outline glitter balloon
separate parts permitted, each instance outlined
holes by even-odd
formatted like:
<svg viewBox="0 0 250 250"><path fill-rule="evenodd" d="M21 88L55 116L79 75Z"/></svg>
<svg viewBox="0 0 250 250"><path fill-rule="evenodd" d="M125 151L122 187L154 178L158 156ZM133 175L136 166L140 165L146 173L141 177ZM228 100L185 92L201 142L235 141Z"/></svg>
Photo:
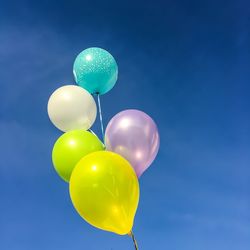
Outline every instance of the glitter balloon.
<svg viewBox="0 0 250 250"><path fill-rule="evenodd" d="M92 94L104 94L111 90L115 84L117 80L118 74L118 67L116 62L114 58L110 53L103 49L99 48L89 48L84 50L76 57L73 68L73 73L77 84L84 88Z"/></svg>

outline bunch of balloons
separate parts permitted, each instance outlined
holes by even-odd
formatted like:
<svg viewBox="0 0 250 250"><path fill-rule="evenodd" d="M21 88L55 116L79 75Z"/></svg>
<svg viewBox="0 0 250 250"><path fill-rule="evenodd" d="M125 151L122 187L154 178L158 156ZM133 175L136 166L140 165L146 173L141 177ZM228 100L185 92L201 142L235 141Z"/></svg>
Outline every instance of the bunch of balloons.
<svg viewBox="0 0 250 250"><path fill-rule="evenodd" d="M97 107L93 96L97 95L99 100L99 96L105 94L114 87L118 77L118 66L112 55L104 49L98 48L88 48L80 53L75 60L73 68L74 77L77 85L69 85L63 86L54 91L48 100L48 114L51 121L57 128L64 132L55 143L52 152L52 159L55 169L61 178L69 183L70 197L75 208L82 218L95 227L122 235L131 234L135 215L139 200L139 186L138 179L150 165L156 156L159 148L159 136L156 124L147 114L138 110L126 110L119 113L112 118L105 129L104 144L90 129L95 121L97 113Z"/></svg>

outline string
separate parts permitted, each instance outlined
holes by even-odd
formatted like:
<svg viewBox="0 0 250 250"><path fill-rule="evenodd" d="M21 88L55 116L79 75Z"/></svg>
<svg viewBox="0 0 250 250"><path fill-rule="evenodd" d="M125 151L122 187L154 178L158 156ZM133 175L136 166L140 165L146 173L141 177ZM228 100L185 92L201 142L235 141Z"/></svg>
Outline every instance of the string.
<svg viewBox="0 0 250 250"><path fill-rule="evenodd" d="M98 108L99 114L99 118L101 127L101 131L103 140L104 143L104 128L103 123L102 112L100 99L100 95L101 94L97 93ZM129 234L130 235L132 239L134 244L135 250L139 250L137 242L134 234L132 230L131 231Z"/></svg>
<svg viewBox="0 0 250 250"><path fill-rule="evenodd" d="M133 231L131 230L130 234L129 234L132 238L134 244L135 250L139 250L137 242L134 235Z"/></svg>
<svg viewBox="0 0 250 250"><path fill-rule="evenodd" d="M103 123L102 112L100 99L100 95L101 94L97 93L98 106L99 116L101 128L102 138L104 143L104 128Z"/></svg>

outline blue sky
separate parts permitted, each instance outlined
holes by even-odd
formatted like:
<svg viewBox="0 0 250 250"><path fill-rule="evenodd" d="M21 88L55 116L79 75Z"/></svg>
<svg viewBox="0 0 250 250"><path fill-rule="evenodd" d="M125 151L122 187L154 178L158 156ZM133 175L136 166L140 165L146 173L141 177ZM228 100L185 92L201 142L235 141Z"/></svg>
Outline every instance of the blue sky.
<svg viewBox="0 0 250 250"><path fill-rule="evenodd" d="M157 158L151 167L140 179L141 191L140 203L135 221L134 230L141 250L163 249L174 250L248 250L250 246L250 74L250 5L247 0L224 0L120 1L45 1L1 1L0 12L0 142L0 250L48 250L89 249L124 250L133 249L131 239L95 229L83 221L74 210L69 199L68 186L56 175L51 162L51 150L55 141L61 133L48 120L46 108L48 98L55 89L65 84L73 84L72 66L74 59L81 50L95 46L104 48L111 52L116 59L119 67L119 79L115 88L102 98L105 125L118 111L130 108L140 109L152 116L158 125L161 138L161 147ZM93 129L100 136L98 119Z"/></svg>

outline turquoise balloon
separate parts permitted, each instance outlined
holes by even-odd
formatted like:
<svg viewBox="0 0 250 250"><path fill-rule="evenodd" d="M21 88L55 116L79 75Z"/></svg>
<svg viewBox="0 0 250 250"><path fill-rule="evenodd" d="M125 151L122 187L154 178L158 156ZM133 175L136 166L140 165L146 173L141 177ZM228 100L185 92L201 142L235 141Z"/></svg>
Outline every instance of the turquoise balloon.
<svg viewBox="0 0 250 250"><path fill-rule="evenodd" d="M103 49L93 47L95 48L89 48L84 50L76 57L73 68L73 71L76 83L85 89L92 94L104 94L111 90L115 84L117 80L118 74L118 67L116 62L114 58L110 53Z"/></svg>

